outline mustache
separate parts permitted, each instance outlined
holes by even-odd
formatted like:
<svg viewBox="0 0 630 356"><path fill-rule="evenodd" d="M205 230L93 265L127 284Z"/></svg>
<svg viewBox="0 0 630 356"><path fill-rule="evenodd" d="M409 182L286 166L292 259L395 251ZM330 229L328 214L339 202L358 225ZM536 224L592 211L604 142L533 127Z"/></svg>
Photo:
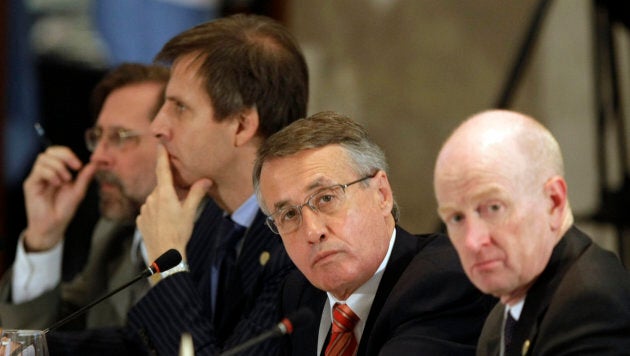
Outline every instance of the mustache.
<svg viewBox="0 0 630 356"><path fill-rule="evenodd" d="M95 173L95 178L98 183L105 183L109 184L114 185L120 189L122 190L123 186L121 180L116 175L111 172L105 171L99 171Z"/></svg>

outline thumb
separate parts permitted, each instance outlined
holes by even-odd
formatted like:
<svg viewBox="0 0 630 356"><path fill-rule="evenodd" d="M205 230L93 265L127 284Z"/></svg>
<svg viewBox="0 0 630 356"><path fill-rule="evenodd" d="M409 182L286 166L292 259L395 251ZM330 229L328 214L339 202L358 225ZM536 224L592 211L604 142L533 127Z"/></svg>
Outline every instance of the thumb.
<svg viewBox="0 0 630 356"><path fill-rule="evenodd" d="M183 205L186 210L190 210L195 211L198 206L203 198L207 195L208 191L212 185L212 181L208 179L199 179L192 185L184 202Z"/></svg>

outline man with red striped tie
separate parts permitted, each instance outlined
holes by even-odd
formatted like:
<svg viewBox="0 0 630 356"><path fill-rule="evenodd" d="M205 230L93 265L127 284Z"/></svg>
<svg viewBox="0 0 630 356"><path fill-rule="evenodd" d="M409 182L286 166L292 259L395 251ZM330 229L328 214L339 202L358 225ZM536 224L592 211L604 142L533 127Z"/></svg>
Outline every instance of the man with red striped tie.
<svg viewBox="0 0 630 356"><path fill-rule="evenodd" d="M261 209L267 216L267 223L274 232L279 234L289 255L299 270L288 276L283 289L282 305L284 314L306 307L317 316L313 325L296 330L288 339L286 352L295 355L393 355L408 354L449 355L474 354L476 342L485 317L496 300L482 295L467 279L459 264L456 252L445 235L437 234L414 236L397 225L398 211L388 179L387 166L383 152L368 136L365 129L347 117L331 112L323 112L297 121L270 137L260 148L254 168L254 184Z"/></svg>

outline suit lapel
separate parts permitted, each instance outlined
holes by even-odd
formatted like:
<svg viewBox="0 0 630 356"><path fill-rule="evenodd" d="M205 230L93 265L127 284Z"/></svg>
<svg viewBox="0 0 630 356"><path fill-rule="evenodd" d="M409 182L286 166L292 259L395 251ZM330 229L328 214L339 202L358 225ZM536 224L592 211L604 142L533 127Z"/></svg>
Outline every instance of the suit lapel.
<svg viewBox="0 0 630 356"><path fill-rule="evenodd" d="M242 284L243 290L250 291L255 285L267 261L271 258L276 246L281 243L280 237L275 235L271 231L265 224L265 215L259 210L252 224L244 236L242 248L237 261L238 269Z"/></svg>
<svg viewBox="0 0 630 356"><path fill-rule="evenodd" d="M189 265L200 267L190 269L191 277L197 286L201 297L209 302L204 303L204 312L209 318L212 314L210 305L211 295L210 285L211 265L212 247L216 244L216 230L223 215L223 211L216 204L212 199L207 199L203 208L199 216L195 222L191 236L186 248L186 252Z"/></svg>
<svg viewBox="0 0 630 356"><path fill-rule="evenodd" d="M557 288L567 271L577 259L590 245L589 240L582 236L581 232L574 227L572 227L559 242L554 249L552 255L548 264L543 272L528 292L526 298L524 307L518 322L514 331L513 341L514 345L512 349L515 355L521 355L522 345L527 341L529 345L530 353L533 348L535 340L538 334L538 327L545 314L553 296Z"/></svg>
<svg viewBox="0 0 630 356"><path fill-rule="evenodd" d="M189 265L204 266L210 266L209 260L212 254L208 253L216 243L217 235L216 237L217 228L222 217L223 212L212 199L207 199L202 211L195 223L191 237L186 249L188 261ZM203 268L196 268L191 270L193 277L196 281L200 281L203 276L210 272ZM207 284L209 289L209 278Z"/></svg>
<svg viewBox="0 0 630 356"><path fill-rule="evenodd" d="M373 301L362 335L358 350L358 354L364 354L368 343L370 334L381 310L387 299L402 273L403 273L418 250L418 239L397 226L396 235L396 239L387 265Z"/></svg>
<svg viewBox="0 0 630 356"><path fill-rule="evenodd" d="M487 332L488 337L481 339L477 348L477 354L492 356L496 356L500 355L502 324L503 320L504 304L498 303L491 311L484 324L482 334Z"/></svg>
<svg viewBox="0 0 630 356"><path fill-rule="evenodd" d="M312 287L310 285L306 286L307 290L304 296L304 305L308 306L315 311L316 316L314 322L309 327L304 336L303 344L297 343L297 345L307 345L308 347L305 354L310 355L315 355L317 351L318 340L322 311L327 300L327 294L320 290ZM325 341L322 351L325 349L326 343Z"/></svg>
<svg viewBox="0 0 630 356"><path fill-rule="evenodd" d="M318 289L311 285L301 272L296 271L288 275L283 286L283 292L282 301L283 313L289 314L298 310L299 308L306 307L312 311L314 316L313 322L294 331L289 338L290 342L288 353L292 355L316 355L317 351L318 336L322 311L327 299L326 293Z"/></svg>

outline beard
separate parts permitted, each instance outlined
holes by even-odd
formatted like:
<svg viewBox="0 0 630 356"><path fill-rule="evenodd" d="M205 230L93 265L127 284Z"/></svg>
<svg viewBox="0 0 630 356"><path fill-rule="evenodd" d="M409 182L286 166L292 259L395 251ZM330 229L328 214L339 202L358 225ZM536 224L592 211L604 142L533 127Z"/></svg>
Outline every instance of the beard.
<svg viewBox="0 0 630 356"><path fill-rule="evenodd" d="M100 184L99 195L99 207L101 215L107 219L123 223L134 223L135 219L139 212L139 204L137 204L128 196L120 179L113 173L105 171L100 171L96 173L96 181ZM105 184L110 186L106 188L102 187Z"/></svg>

